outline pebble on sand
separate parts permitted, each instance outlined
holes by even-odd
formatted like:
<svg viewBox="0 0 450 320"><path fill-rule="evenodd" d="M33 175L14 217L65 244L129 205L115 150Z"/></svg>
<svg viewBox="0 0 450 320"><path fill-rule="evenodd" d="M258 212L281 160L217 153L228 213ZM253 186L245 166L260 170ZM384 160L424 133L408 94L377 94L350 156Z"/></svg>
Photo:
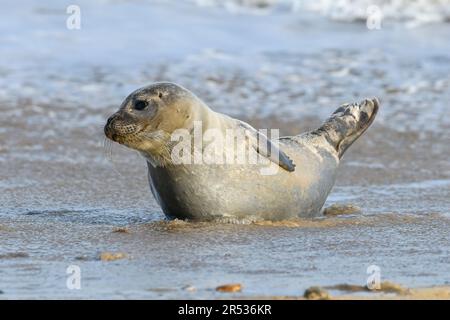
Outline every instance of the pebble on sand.
<svg viewBox="0 0 450 320"><path fill-rule="evenodd" d="M29 257L29 254L24 252L9 252L11 253L0 254L0 259L10 259L21 258L25 258Z"/></svg>
<svg viewBox="0 0 450 320"><path fill-rule="evenodd" d="M235 284L227 284L216 287L216 291L221 292L241 292L242 290L242 285L237 283Z"/></svg>
<svg viewBox="0 0 450 320"><path fill-rule="evenodd" d="M330 299L330 296L328 292L322 288L321 287L313 286L315 287L311 287L305 290L304 297L305 299L312 300L326 300Z"/></svg>
<svg viewBox="0 0 450 320"><path fill-rule="evenodd" d="M120 227L113 229L113 231L111 232L116 233L130 233L130 230L126 227Z"/></svg>
<svg viewBox="0 0 450 320"><path fill-rule="evenodd" d="M195 287L191 285L186 285L188 286L185 286L182 288L184 291L193 292L197 291L196 287Z"/></svg>
<svg viewBox="0 0 450 320"><path fill-rule="evenodd" d="M126 254L118 252L117 253L109 252L102 252L101 254L100 252L99 259L102 261L112 261L126 258Z"/></svg>
<svg viewBox="0 0 450 320"><path fill-rule="evenodd" d="M95 260L95 257L90 257L87 255L79 255L81 256L77 256L76 255L75 260L81 261L84 261Z"/></svg>

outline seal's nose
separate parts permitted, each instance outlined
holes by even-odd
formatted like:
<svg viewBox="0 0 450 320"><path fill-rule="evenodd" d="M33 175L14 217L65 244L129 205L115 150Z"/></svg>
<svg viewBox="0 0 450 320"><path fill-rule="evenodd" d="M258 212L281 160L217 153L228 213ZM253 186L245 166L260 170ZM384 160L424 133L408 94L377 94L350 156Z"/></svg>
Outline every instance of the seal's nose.
<svg viewBox="0 0 450 320"><path fill-rule="evenodd" d="M106 125L109 126L112 121L114 116L112 116L108 118L107 121Z"/></svg>
<svg viewBox="0 0 450 320"><path fill-rule="evenodd" d="M113 138L113 131L114 131L112 126L113 122L117 117L117 114L115 114L113 115L107 119L107 121L104 127L104 132L107 137L111 139Z"/></svg>

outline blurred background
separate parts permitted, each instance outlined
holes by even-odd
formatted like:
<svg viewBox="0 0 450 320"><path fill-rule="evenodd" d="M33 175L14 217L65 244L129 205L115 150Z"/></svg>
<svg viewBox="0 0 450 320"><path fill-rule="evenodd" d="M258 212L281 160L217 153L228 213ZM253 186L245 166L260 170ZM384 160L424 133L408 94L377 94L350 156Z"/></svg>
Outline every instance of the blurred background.
<svg viewBox="0 0 450 320"><path fill-rule="evenodd" d="M53 297L162 298L186 296L183 285L199 287L192 297L215 297L208 289L223 281L244 282L248 295L295 295L310 284L364 283L368 264L378 264L386 277L412 286L448 284L450 215L449 110L450 96L450 1L366 0L315 1L273 0L195 0L2 1L0 21L0 286L6 297ZM381 100L381 111L373 126L347 153L328 204L349 202L362 208L362 215L316 222L299 228L240 226L183 225L174 229L154 222L165 218L149 192L145 162L137 154L114 145L111 150L104 147L103 124L131 91L156 81L173 81L191 90L215 110L247 121L257 128L279 128L282 134L294 134L315 128L341 104L375 96ZM75 292L65 289L65 267L75 260L85 268L87 289ZM105 266L92 257L101 250L124 251L135 258ZM116 226L130 226L131 235L110 233Z"/></svg>

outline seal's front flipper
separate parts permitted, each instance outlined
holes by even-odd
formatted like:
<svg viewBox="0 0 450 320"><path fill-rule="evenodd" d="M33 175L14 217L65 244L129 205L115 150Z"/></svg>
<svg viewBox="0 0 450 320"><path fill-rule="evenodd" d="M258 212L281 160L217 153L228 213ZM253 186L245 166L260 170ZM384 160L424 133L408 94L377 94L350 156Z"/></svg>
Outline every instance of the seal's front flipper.
<svg viewBox="0 0 450 320"><path fill-rule="evenodd" d="M290 172L295 171L295 165L291 159L282 151L270 140L266 136L259 132L257 134L257 144L253 146L259 154L267 158L271 161L277 164L282 168Z"/></svg>
<svg viewBox="0 0 450 320"><path fill-rule="evenodd" d="M281 150L278 148L277 144L273 142L269 139L262 133L258 131L251 126L241 121L241 126L246 130L248 135L251 139L252 147L260 154L287 171L291 172L295 171L295 165L291 159Z"/></svg>

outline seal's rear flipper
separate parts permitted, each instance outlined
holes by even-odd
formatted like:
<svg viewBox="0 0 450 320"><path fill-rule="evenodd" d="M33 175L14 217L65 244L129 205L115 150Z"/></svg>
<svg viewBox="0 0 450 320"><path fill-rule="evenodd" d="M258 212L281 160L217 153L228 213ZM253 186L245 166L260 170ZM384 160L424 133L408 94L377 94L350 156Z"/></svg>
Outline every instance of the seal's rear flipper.
<svg viewBox="0 0 450 320"><path fill-rule="evenodd" d="M339 107L325 123L318 129L311 133L318 135L324 135L327 140L336 148L339 158L341 158L345 152L370 126L374 120L379 108L379 101L374 97L373 99L366 99L358 104L345 104Z"/></svg>

